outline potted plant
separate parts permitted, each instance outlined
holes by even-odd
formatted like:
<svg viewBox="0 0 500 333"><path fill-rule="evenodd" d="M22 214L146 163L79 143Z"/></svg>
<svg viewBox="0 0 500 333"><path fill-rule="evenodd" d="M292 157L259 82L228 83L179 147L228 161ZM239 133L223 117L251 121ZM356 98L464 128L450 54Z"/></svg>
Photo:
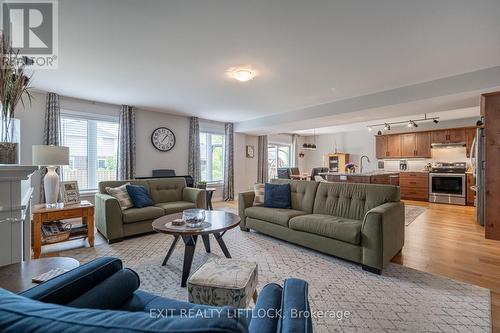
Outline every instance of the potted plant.
<svg viewBox="0 0 500 333"><path fill-rule="evenodd" d="M205 181L198 181L197 186L198 189L206 189L207 185L207 182Z"/></svg>
<svg viewBox="0 0 500 333"><path fill-rule="evenodd" d="M350 162L345 165L345 170L349 173L355 173L356 168L357 166L352 162Z"/></svg>
<svg viewBox="0 0 500 333"><path fill-rule="evenodd" d="M0 141L0 164L19 164L19 150L20 132L19 119L14 118L16 105L21 101L24 107L24 96L28 97L30 104L32 96L30 90L30 78L26 75L25 68L26 58L19 57L17 52L13 49L7 39L2 34L0 44Z"/></svg>

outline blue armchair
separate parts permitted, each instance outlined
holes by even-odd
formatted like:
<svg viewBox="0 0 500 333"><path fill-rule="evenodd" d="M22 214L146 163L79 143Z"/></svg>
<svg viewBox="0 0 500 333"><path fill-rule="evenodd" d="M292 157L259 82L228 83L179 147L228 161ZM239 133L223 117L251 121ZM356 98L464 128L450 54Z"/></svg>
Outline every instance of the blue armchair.
<svg viewBox="0 0 500 333"><path fill-rule="evenodd" d="M264 333L287 332L312 333L312 325L307 295L307 282L296 279L286 279L283 287L276 284L268 284L261 290L254 309L242 310L229 307L214 307L189 303L157 296L138 289L140 284L139 276L131 269L123 268L121 260L110 257L102 257L17 295L0 288L0 332L35 332L39 333L64 332L121 332L247 332Z"/></svg>

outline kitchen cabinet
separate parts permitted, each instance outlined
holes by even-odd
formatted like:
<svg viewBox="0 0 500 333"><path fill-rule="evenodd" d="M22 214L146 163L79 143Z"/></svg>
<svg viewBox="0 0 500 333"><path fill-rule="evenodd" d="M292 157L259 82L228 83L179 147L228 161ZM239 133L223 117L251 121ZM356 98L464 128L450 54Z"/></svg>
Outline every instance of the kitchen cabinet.
<svg viewBox="0 0 500 333"><path fill-rule="evenodd" d="M466 128L466 155L469 159L471 151L472 143L476 135L476 127Z"/></svg>
<svg viewBox="0 0 500 333"><path fill-rule="evenodd" d="M377 135L379 136L376 136L376 155L377 159L384 159L387 157L388 151L387 146L388 136L381 135Z"/></svg>
<svg viewBox="0 0 500 333"><path fill-rule="evenodd" d="M399 175L399 183L401 195L401 199L409 200L428 201L429 193L429 176L427 172L401 172Z"/></svg>
<svg viewBox="0 0 500 333"><path fill-rule="evenodd" d="M475 185L475 180L473 175L471 174L473 173L467 173L466 176L466 200L466 204L469 206L474 206L475 196L475 191L474 191L470 188Z"/></svg>
<svg viewBox="0 0 500 333"><path fill-rule="evenodd" d="M415 135L416 139L415 150L415 157L431 158L431 147L430 132L416 132Z"/></svg>
<svg viewBox="0 0 500 333"><path fill-rule="evenodd" d="M401 152L401 156L404 157L413 157L415 156L416 146L416 138L415 133L410 133L408 134L404 134L400 135Z"/></svg>
<svg viewBox="0 0 500 333"><path fill-rule="evenodd" d="M465 128L458 128L456 129L438 130L432 132L432 143L458 143L465 142L466 140L466 132Z"/></svg>
<svg viewBox="0 0 500 333"><path fill-rule="evenodd" d="M397 158L401 157L401 144L400 135L389 135L387 138L387 152L386 156L389 158Z"/></svg>
<svg viewBox="0 0 500 333"><path fill-rule="evenodd" d="M400 134L401 148L401 157L412 158L410 157L427 158L431 158L430 136L430 132L416 132L414 133Z"/></svg>

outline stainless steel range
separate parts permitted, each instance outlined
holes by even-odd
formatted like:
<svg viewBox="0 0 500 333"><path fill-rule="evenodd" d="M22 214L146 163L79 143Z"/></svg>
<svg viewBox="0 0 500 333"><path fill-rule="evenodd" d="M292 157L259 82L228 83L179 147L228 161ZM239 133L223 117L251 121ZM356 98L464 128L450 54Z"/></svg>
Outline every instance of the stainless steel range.
<svg viewBox="0 0 500 333"><path fill-rule="evenodd" d="M432 163L429 179L429 201L432 202L462 205L466 205L466 171L467 167L465 162L456 162L452 163L442 162Z"/></svg>

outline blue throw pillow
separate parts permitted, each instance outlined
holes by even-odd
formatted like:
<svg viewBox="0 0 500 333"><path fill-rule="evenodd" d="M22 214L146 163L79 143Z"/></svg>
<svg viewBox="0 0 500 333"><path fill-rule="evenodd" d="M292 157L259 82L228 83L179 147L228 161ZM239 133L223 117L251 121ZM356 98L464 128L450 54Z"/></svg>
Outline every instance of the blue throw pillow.
<svg viewBox="0 0 500 333"><path fill-rule="evenodd" d="M276 184L266 183L264 193L265 191L264 200L264 207L273 208L283 208L287 209L291 208L291 191L290 184Z"/></svg>
<svg viewBox="0 0 500 333"><path fill-rule="evenodd" d="M138 185L127 185L126 188L129 195L135 207L140 208L151 206L153 206L153 201L148 190L144 186Z"/></svg>

